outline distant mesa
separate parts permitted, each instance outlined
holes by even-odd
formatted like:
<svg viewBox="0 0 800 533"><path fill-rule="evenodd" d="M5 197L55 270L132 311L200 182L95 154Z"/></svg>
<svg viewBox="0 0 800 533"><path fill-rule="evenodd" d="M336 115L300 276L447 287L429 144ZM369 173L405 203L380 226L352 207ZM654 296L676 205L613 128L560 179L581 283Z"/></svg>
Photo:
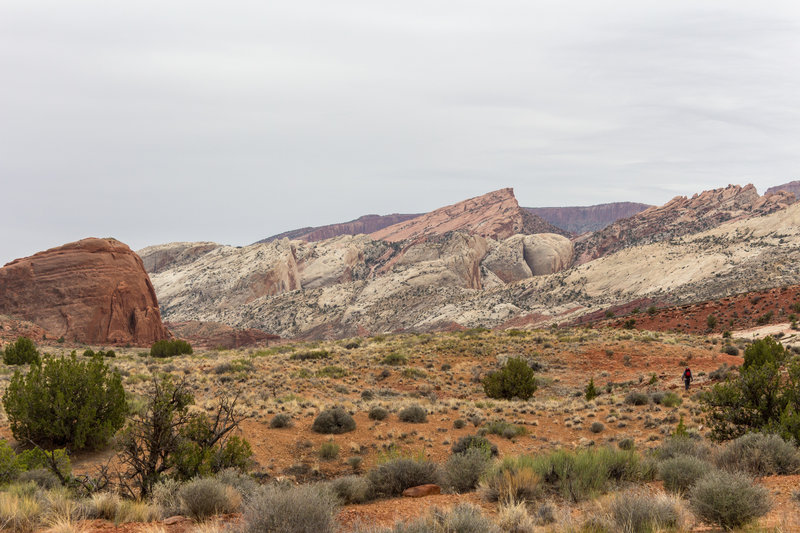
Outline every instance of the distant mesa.
<svg viewBox="0 0 800 533"><path fill-rule="evenodd" d="M290 240L300 240L308 242L315 242L332 238L343 235L369 234L394 224L418 217L420 214L399 214L381 215L369 214L348 222L316 227L307 227L285 232L257 241L256 244L269 242L286 238Z"/></svg>
<svg viewBox="0 0 800 533"><path fill-rule="evenodd" d="M601 230L617 220L630 217L652 207L648 204L629 202L616 202L587 206L553 207L540 207L534 208L528 207L522 208L563 230L579 235L588 232Z"/></svg>
<svg viewBox="0 0 800 533"><path fill-rule="evenodd" d="M382 229L370 234L373 239L395 242L433 235L442 235L449 232L461 231L496 240L503 240L517 234L552 233L562 234L567 233L519 207L512 188L505 188L438 209L417 217Z"/></svg>
<svg viewBox="0 0 800 533"><path fill-rule="evenodd" d="M92 344L124 344L147 345L170 336L162 322L155 292L141 260L128 246L112 238L87 238L10 262L0 269L0 313L33 323L56 335L69 340Z"/></svg>

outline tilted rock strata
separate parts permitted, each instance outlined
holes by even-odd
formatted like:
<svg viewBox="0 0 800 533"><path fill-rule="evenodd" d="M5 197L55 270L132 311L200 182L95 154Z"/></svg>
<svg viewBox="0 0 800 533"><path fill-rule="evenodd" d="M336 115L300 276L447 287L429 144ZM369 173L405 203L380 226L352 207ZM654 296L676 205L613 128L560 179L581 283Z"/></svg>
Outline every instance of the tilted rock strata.
<svg viewBox="0 0 800 533"><path fill-rule="evenodd" d="M767 196L759 196L753 184L743 186L734 185L697 194L690 198L683 196L676 197L662 206L650 208L632 217L618 221L598 232L581 236L575 240L576 262L581 264L631 246L669 240L673 238L706 230L727 222L760 216L784 209L795 201L792 193L780 192Z"/></svg>
<svg viewBox="0 0 800 533"><path fill-rule="evenodd" d="M791 182L784 184L768 188L764 195L767 196L781 192L786 192L794 194L796 199L800 199L800 180L796 180Z"/></svg>
<svg viewBox="0 0 800 533"><path fill-rule="evenodd" d="M88 238L13 261L0 269L0 313L35 323L53 334L81 342L96 344L109 343L146 345L169 336L162 322L155 292L141 260L127 245L113 239Z"/></svg>
<svg viewBox="0 0 800 533"><path fill-rule="evenodd" d="M369 214L348 222L316 227L307 227L289 231L260 240L256 244L270 242L287 238L291 240L300 240L308 242L315 242L332 238L343 235L349 235L370 234L391 225L418 217L420 214L396 214L382 215Z"/></svg>
<svg viewBox="0 0 800 533"><path fill-rule="evenodd" d="M455 231L462 231L501 241L515 234L546 232L563 233L562 231L520 208L511 188L506 188L435 210L407 221L396 224L370 234L373 239L396 242L433 235L440 235Z"/></svg>

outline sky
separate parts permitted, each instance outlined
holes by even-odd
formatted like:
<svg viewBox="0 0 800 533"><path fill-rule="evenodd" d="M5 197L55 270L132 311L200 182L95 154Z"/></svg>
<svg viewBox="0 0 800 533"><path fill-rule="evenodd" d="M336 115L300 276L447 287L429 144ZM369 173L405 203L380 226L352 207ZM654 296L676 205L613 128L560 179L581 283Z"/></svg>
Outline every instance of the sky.
<svg viewBox="0 0 800 533"><path fill-rule="evenodd" d="M241 246L286 230L346 221L368 213L423 212L504 187L513 187L521 206L589 205L622 200L661 205L673 197L733 184L753 183L760 190L800 178L800 3L793 1L636 0L512 1L243 1L2 0L0 10L0 263L86 237L115 237L134 248L176 241L209 241Z"/></svg>

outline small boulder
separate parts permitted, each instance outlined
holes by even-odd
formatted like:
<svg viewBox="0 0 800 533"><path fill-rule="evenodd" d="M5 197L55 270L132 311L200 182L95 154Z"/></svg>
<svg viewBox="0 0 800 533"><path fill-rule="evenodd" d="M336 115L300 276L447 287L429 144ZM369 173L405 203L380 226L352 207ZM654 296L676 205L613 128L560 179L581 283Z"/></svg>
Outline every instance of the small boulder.
<svg viewBox="0 0 800 533"><path fill-rule="evenodd" d="M441 487L435 484L425 484L409 488L403 491L402 496L406 497L417 498L433 495L440 494L441 492Z"/></svg>

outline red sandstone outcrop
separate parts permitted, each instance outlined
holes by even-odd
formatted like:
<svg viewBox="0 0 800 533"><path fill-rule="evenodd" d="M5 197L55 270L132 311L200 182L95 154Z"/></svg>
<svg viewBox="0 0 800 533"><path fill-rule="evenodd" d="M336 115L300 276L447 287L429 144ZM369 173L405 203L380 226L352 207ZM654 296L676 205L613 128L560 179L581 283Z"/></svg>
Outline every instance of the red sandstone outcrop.
<svg viewBox="0 0 800 533"><path fill-rule="evenodd" d="M743 187L736 185L702 192L691 197L679 196L660 207L652 207L632 217L620 220L598 232L580 236L575 240L576 262L581 264L631 246L669 240L673 238L706 230L724 223L768 214L785 208L795 202L794 194L782 191L760 197L752 183Z"/></svg>
<svg viewBox="0 0 800 533"><path fill-rule="evenodd" d="M88 238L13 261L0 269L0 313L35 323L55 335L90 344L102 344L106 343L148 345L169 335L162 322L155 292L141 260L127 245L113 239Z"/></svg>
<svg viewBox="0 0 800 533"><path fill-rule="evenodd" d="M502 240L516 234L545 233L565 233L520 208L511 188L506 188L444 207L404 222L399 223L374 232L370 236L374 239L395 242L431 235L439 235L454 231L462 231L497 240Z"/></svg>
<svg viewBox="0 0 800 533"><path fill-rule="evenodd" d="M348 222L316 227L307 227L289 231L257 241L257 243L265 243L286 238L290 240L300 240L308 242L315 242L332 238L342 235L348 235L369 234L398 223L418 217L419 214L396 214L382 215L369 214Z"/></svg>
<svg viewBox="0 0 800 533"><path fill-rule="evenodd" d="M441 493L441 487L435 484L425 484L406 489L402 492L402 496L406 497L417 498L423 497L431 495L436 495Z"/></svg>
<svg viewBox="0 0 800 533"><path fill-rule="evenodd" d="M800 180L797 180L784 184L772 187L766 190L765 196L771 195L782 191L787 192L794 194L796 199L800 199Z"/></svg>
<svg viewBox="0 0 800 533"><path fill-rule="evenodd" d="M646 204L631 202L617 202L587 206L553 207L542 207L536 208L524 207L523 209L564 230L576 234L580 234L590 231L597 231L620 219L627 218L637 214L653 206Z"/></svg>

